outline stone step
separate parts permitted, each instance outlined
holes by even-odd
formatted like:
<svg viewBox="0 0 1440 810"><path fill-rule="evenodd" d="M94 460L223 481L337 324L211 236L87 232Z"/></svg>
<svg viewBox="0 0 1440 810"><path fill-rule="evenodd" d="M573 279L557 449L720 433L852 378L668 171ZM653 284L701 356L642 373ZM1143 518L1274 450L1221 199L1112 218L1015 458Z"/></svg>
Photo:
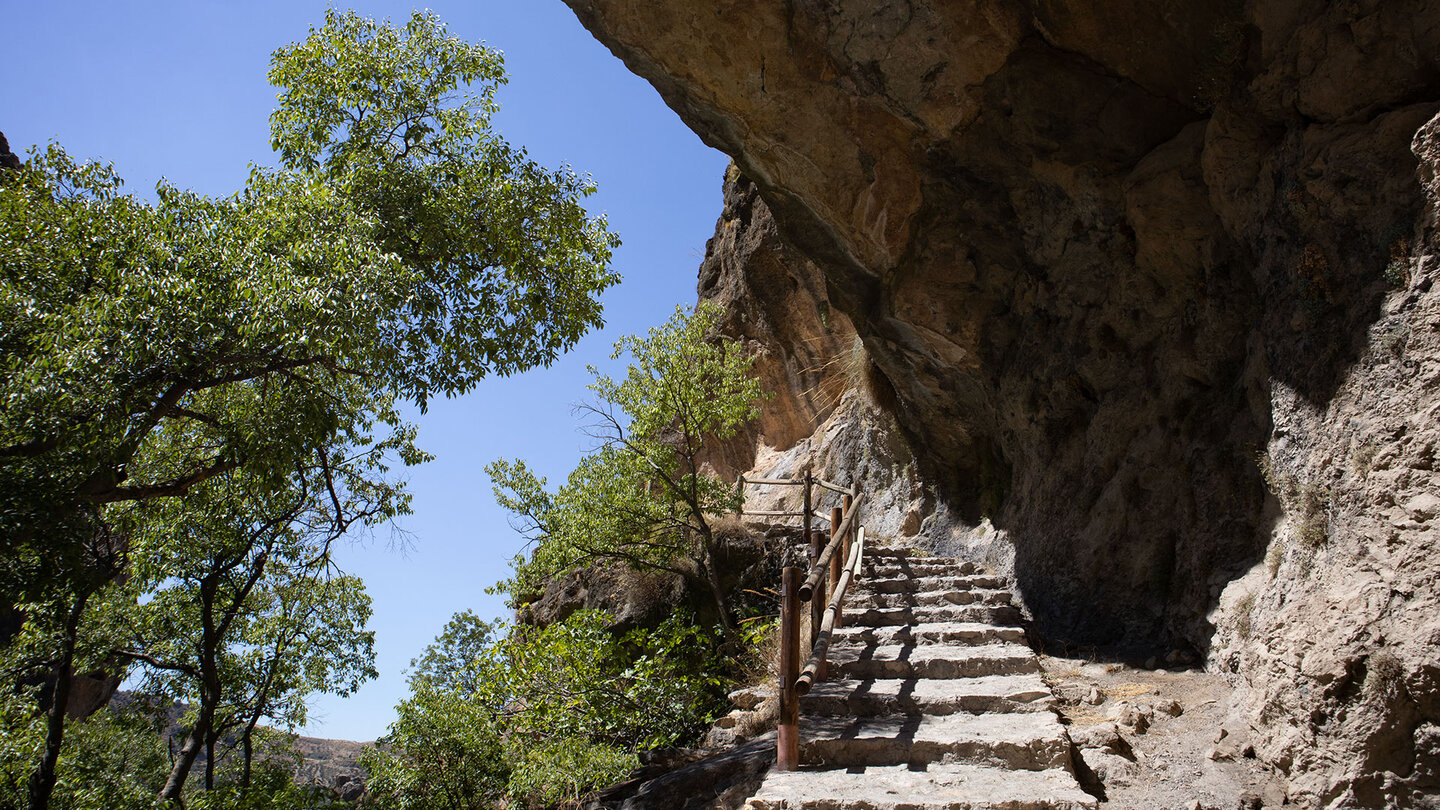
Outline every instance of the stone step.
<svg viewBox="0 0 1440 810"><path fill-rule="evenodd" d="M906 593L871 593L859 592L851 596L847 594L845 610L860 610L890 608L938 607L960 605L979 605L1002 606L1011 604L1011 593L1006 590L967 590L944 589L931 591Z"/></svg>
<svg viewBox="0 0 1440 810"><path fill-rule="evenodd" d="M1023 643L1026 635L1021 627L1003 627L986 623L968 622L941 622L925 624L880 626L847 626L836 629L832 637L835 644L876 644L880 645L945 643L966 645L992 643L1001 641Z"/></svg>
<svg viewBox="0 0 1440 810"><path fill-rule="evenodd" d="M862 578L886 578L928 576L944 576L957 577L979 575L985 573L971 563L958 563L947 560L907 560L878 562L867 559L862 562L861 571Z"/></svg>
<svg viewBox="0 0 1440 810"><path fill-rule="evenodd" d="M830 671L836 677L859 679L876 678L932 678L945 679L1034 673L1040 670L1038 659L1027 646L1004 642L966 647L943 645L835 645L830 648L828 658Z"/></svg>
<svg viewBox="0 0 1440 810"><path fill-rule="evenodd" d="M873 578L863 578L858 581L860 592L887 593L908 593L949 589L960 590L1009 590L1010 582L1007 578L985 575L962 575L953 577L938 576Z"/></svg>
<svg viewBox="0 0 1440 810"><path fill-rule="evenodd" d="M801 764L834 768L881 765L922 765L939 762L995 765L1020 770L1071 769L1070 744L1063 727L1050 711L998 714L904 715L854 718L842 716L802 716L799 727Z"/></svg>
<svg viewBox="0 0 1440 810"><path fill-rule="evenodd" d="M908 547L890 546L868 543L863 551L866 558L887 559L935 559L929 555L916 549Z"/></svg>
<svg viewBox="0 0 1440 810"><path fill-rule="evenodd" d="M886 714L922 714L937 715L1045 711L1053 706L1056 699L1038 674L984 676L953 679L847 679L817 683L801 700L801 715L829 715L872 716Z"/></svg>
<svg viewBox="0 0 1440 810"><path fill-rule="evenodd" d="M921 771L904 766L878 766L849 770L768 772L758 793L745 804L746 810L842 810L853 807L868 810L1094 810L1099 805L1094 798L1083 792L1070 774L1062 770L1014 771L981 765L932 765Z"/></svg>
<svg viewBox="0 0 1440 810"><path fill-rule="evenodd" d="M998 625L1018 625L1021 619L1021 612L1015 606L954 605L938 607L918 607L858 609L847 608L844 613L843 625L852 627L867 626L875 627L946 622L988 623Z"/></svg>

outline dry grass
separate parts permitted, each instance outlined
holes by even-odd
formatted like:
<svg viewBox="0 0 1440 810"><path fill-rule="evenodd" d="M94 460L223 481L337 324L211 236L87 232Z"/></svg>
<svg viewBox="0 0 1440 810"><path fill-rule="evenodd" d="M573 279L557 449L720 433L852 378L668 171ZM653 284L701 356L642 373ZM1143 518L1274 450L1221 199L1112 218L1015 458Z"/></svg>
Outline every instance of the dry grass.
<svg viewBox="0 0 1440 810"><path fill-rule="evenodd" d="M1108 698L1121 699L1121 700L1139 696L1151 692L1154 688L1151 684L1129 683L1121 683L1121 684L1101 690Z"/></svg>
<svg viewBox="0 0 1440 810"><path fill-rule="evenodd" d="M1255 605L1255 594L1247 593L1236 602L1234 608L1234 631L1240 639L1248 639L1251 632L1251 618Z"/></svg>
<svg viewBox="0 0 1440 810"><path fill-rule="evenodd" d="M1284 558L1284 548L1281 542L1274 539L1267 550L1265 561L1267 570L1272 579L1277 575Z"/></svg>
<svg viewBox="0 0 1440 810"><path fill-rule="evenodd" d="M1130 682L1125 682L1111 686L1095 686L1105 697L1105 701L1098 705L1090 705L1085 702L1061 707L1062 714L1074 725L1091 725L1112 720L1113 701L1125 700L1152 693L1154 689L1154 685ZM1067 679L1083 684L1089 683L1077 669L1072 677L1067 675Z"/></svg>

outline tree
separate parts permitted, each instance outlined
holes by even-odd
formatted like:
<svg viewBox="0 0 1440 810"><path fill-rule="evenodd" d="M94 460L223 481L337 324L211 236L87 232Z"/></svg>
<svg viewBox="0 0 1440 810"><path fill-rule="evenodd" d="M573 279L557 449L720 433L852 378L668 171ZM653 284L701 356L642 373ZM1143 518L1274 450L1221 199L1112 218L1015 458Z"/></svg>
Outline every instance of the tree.
<svg viewBox="0 0 1440 810"><path fill-rule="evenodd" d="M598 611L582 610L544 629L520 624L504 631L467 613L457 615L421 658L412 663L411 696L397 707L398 720L366 759L370 792L382 805L409 810L479 810L507 796L515 806L551 806L622 777L638 765L636 751L676 744L710 723L726 693L713 638L685 615L675 615L656 628L635 630L618 637L608 629L614 618Z"/></svg>
<svg viewBox="0 0 1440 810"><path fill-rule="evenodd" d="M356 526L380 523L408 510L408 494L383 480L388 454L411 446L408 432L362 447L342 445L295 469L283 486L233 471L197 485L184 497L129 505L114 516L137 560L128 585L147 599L132 610L129 636L113 653L145 667L148 691L190 704L195 714L160 798L178 801L195 760L205 752L205 790L214 790L215 744L226 734L238 731L244 755L240 789L248 787L253 756L252 739L260 719L268 718L290 728L304 722L304 696L316 691L348 693L373 676L373 634L363 630L371 608L359 580L335 573L329 558L330 545Z"/></svg>
<svg viewBox="0 0 1440 810"><path fill-rule="evenodd" d="M236 472L279 487L300 460L332 448L340 435L403 430L394 403L462 393L488 373L507 374L550 362L602 319L597 294L618 280L606 267L618 240L580 205L594 187L569 169L547 171L488 131L504 69L498 52L452 38L432 14L416 14L402 30L334 10L305 41L275 52L270 76L282 91L271 125L281 167L253 170L244 190L216 200L161 184L153 205L125 196L113 168L75 162L56 145L0 175L0 488L0 600L60 629L49 657L47 742L33 769L28 806L45 808L54 783L79 629L91 597L126 570L128 540L108 526L116 505L177 499L215 477Z"/></svg>
<svg viewBox="0 0 1440 810"><path fill-rule="evenodd" d="M591 418L588 433L599 442L595 451L585 457L555 494L521 461L497 461L488 466L498 502L516 515L516 526L535 546L530 559L517 558L514 578L502 586L517 598L538 590L550 579L600 559L677 573L708 591L727 636L734 639L736 627L716 565L716 545L712 517L739 509L741 496L730 484L707 472L703 462L707 442L726 439L759 414L760 384L751 374L753 360L732 340L712 337L721 312L714 305L702 304L689 316L681 309L666 323L642 337L628 335L616 344L613 358L628 353L634 358L624 379L616 381L591 369L596 402L582 408Z"/></svg>

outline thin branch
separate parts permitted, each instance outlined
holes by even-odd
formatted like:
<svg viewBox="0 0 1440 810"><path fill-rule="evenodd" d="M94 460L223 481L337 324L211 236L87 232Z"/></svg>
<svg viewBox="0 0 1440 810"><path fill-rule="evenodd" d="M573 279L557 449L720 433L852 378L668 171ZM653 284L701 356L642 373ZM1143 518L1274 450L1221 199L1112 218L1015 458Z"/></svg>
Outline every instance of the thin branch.
<svg viewBox="0 0 1440 810"><path fill-rule="evenodd" d="M201 677L199 671L190 665L176 662L169 662L158 659L149 654L136 651L116 648L111 650L112 654L144 663L154 668L166 671L179 672L195 678Z"/></svg>
<svg viewBox="0 0 1440 810"><path fill-rule="evenodd" d="M92 495L91 499L94 504L105 504L126 501L144 501L184 495L193 487L220 474L236 469L239 465L237 461L219 461L207 467L160 484L127 487L117 486Z"/></svg>
<svg viewBox="0 0 1440 810"><path fill-rule="evenodd" d="M0 447L0 457L37 457L58 447L60 441L56 438L44 438L5 447Z"/></svg>

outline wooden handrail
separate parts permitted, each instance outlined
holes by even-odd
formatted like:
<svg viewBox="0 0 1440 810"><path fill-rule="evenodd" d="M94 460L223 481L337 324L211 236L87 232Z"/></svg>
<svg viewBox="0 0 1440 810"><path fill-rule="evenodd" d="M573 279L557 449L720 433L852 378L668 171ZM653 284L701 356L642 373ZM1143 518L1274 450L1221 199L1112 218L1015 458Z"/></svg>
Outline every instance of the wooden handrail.
<svg viewBox="0 0 1440 810"><path fill-rule="evenodd" d="M858 525L858 516L865 494L856 487L848 489L815 477L808 469L800 480L737 477L737 494L743 498L745 484L803 486L802 512L740 510L742 515L777 517L802 516L802 537L811 555L811 567L802 585L800 579L801 569L790 566L784 567L781 590L779 714L777 736L777 770L792 770L798 767L798 734L799 698L826 676L826 659L834 629L841 625L844 601L852 585L859 577L864 544L864 529ZM812 490L815 486L841 494L843 507L831 509L830 540L821 547L822 537L813 535L812 519L813 511ZM811 650L802 672L799 666L799 628L802 603L811 602ZM824 609L826 587L827 579L831 595Z"/></svg>
<svg viewBox="0 0 1440 810"><path fill-rule="evenodd" d="M741 476L743 482L747 484L766 485L799 486L804 484L804 479L783 479L761 478L752 478Z"/></svg>
<svg viewBox="0 0 1440 810"><path fill-rule="evenodd" d="M852 548L844 571L826 609L817 639L814 643L811 653L803 670L795 682L795 689L800 696L808 693L819 676L819 672L825 665L828 649L833 631L849 586L859 575L860 562L863 556L864 536L864 527L859 527L856 532L856 541Z"/></svg>
<svg viewBox="0 0 1440 810"><path fill-rule="evenodd" d="M802 601L810 601L821 580L826 574L832 557L854 522L865 496L865 492L860 492L854 498L843 518L839 528L813 565L809 575L800 589L799 596Z"/></svg>

